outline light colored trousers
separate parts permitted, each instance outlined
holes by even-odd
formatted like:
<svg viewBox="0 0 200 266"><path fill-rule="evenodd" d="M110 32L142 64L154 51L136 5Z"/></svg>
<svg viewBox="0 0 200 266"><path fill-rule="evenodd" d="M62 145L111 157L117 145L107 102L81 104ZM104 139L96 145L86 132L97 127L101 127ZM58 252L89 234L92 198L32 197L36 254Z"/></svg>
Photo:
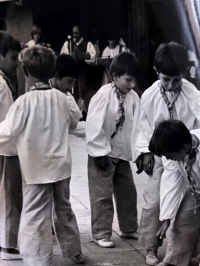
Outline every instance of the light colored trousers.
<svg viewBox="0 0 200 266"><path fill-rule="evenodd" d="M130 232L134 231L138 229L137 212L137 193L135 185L133 179L130 163L126 161L119 159L109 157L109 163L105 171L98 168L95 164L95 158L88 156L88 170L89 190L91 206L92 232L94 239L110 238L112 234L112 225L114 213L113 200L113 193L115 198L117 213L119 225L121 232Z"/></svg>
<svg viewBox="0 0 200 266"><path fill-rule="evenodd" d="M156 156L155 157L155 162L152 176L149 176L148 182L143 196L144 196L145 204L142 210L142 212L139 230L140 236L140 243L147 249L151 250L155 250L159 248L162 244L162 240L158 239L156 235L162 223L161 223L159 219L160 209L160 187L161 177L163 172L163 168L162 159Z"/></svg>
<svg viewBox="0 0 200 266"><path fill-rule="evenodd" d="M200 260L200 200L196 201L198 206L196 214L194 213L195 199L191 193L189 188L182 201L175 219L172 226L169 237L168 244L166 251L166 256L165 254L164 262L174 265L179 266L186 266L190 265L190 261L192 257L197 257L197 255Z"/></svg>
<svg viewBox="0 0 200 266"><path fill-rule="evenodd" d="M18 244L18 232L19 228L20 218L22 207L22 180L20 168L19 160L17 156L8 157L0 156L0 246L4 248L16 248Z"/></svg>
<svg viewBox="0 0 200 266"><path fill-rule="evenodd" d="M53 207L54 223L54 228L56 237L61 253L62 257L66 258L78 255L81 251L81 247L79 230L77 224L76 218L71 208L71 205L69 200L70 190L69 191L70 177L59 182L43 184L27 184L23 181L23 205L19 233L19 244L20 252L22 256L24 265L27 266L52 266L53 250L52 221L52 209Z"/></svg>

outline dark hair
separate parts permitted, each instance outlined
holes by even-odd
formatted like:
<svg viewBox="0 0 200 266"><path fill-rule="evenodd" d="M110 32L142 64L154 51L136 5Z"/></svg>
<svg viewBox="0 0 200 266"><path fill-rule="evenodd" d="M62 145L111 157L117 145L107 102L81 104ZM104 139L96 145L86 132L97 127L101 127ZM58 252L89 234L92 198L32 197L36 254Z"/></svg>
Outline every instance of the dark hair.
<svg viewBox="0 0 200 266"><path fill-rule="evenodd" d="M42 28L38 25L33 25L31 32L32 39L34 39L34 34L40 34L42 39Z"/></svg>
<svg viewBox="0 0 200 266"><path fill-rule="evenodd" d="M55 56L52 50L43 46L35 45L35 46L28 48L24 55L23 62L24 67L26 68L31 76L42 80L47 80L51 78L53 74L55 67Z"/></svg>
<svg viewBox="0 0 200 266"><path fill-rule="evenodd" d="M7 25L4 19L2 18L0 18L0 30L2 31L6 31L7 29Z"/></svg>
<svg viewBox="0 0 200 266"><path fill-rule="evenodd" d="M156 127L153 134L149 144L149 150L154 154L160 157L165 155L167 153L180 152L181 149L184 144L187 144L192 145L192 138L190 133L188 129L182 121L171 119L170 120L166 120L159 123Z"/></svg>
<svg viewBox="0 0 200 266"><path fill-rule="evenodd" d="M188 57L186 49L182 46L177 43L173 42L171 42L167 44L165 43L160 45L157 50L155 55L154 62L155 67L158 73L162 73L166 75L173 76L177 76L186 72L188 65Z"/></svg>
<svg viewBox="0 0 200 266"><path fill-rule="evenodd" d="M19 52L21 51L21 46L19 41L11 36L11 35L3 31L0 31L0 53L4 58L6 54L7 54L9 50L13 50Z"/></svg>
<svg viewBox="0 0 200 266"><path fill-rule="evenodd" d="M119 77L125 74L129 75L137 79L140 76L141 72L140 64L138 60L135 56L134 54L126 52L122 52L114 58L111 64L110 69L111 76L113 76L113 72L114 73Z"/></svg>
<svg viewBox="0 0 200 266"><path fill-rule="evenodd" d="M77 63L70 55L64 54L62 54L58 56L56 62L56 70L60 79L61 79L68 76L77 79L79 77L80 71Z"/></svg>

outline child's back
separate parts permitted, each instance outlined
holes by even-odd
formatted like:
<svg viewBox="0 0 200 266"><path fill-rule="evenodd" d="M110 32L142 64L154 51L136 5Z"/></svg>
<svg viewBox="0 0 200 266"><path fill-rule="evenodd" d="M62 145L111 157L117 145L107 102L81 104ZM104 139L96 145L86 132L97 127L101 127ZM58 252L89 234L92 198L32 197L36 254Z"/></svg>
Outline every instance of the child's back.
<svg viewBox="0 0 200 266"><path fill-rule="evenodd" d="M11 135L17 135L16 140L16 144L23 174L27 183L35 184L42 183L54 182L70 176L71 172L71 158L68 141L68 135L69 127L75 128L80 116L77 116L78 108L73 118L70 113L68 98L62 93L55 89L50 88L47 90L35 90L25 94L18 99L12 107L7 117L7 121L9 121Z"/></svg>

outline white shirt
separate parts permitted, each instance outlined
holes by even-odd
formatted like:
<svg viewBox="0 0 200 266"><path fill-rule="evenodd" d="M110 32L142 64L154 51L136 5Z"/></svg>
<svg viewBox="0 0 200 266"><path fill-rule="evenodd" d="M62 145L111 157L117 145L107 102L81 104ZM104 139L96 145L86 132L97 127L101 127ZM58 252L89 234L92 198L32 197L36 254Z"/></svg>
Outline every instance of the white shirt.
<svg viewBox="0 0 200 266"><path fill-rule="evenodd" d="M118 117L119 102L116 94L115 89L111 84L107 84L102 86L98 92L94 95L90 102L86 123L86 135L87 151L90 156L96 157L108 155L108 156L121 159L128 161L132 160L132 154L131 145L134 150L134 145L138 134L137 123L138 125L139 112L140 100L137 94L132 90L127 94L125 100L124 104L125 112L125 120L121 131L119 130L112 140L111 136L115 130L116 125L116 121ZM133 135L132 139L131 138L131 135ZM132 145L131 144L131 140L132 140Z"/></svg>
<svg viewBox="0 0 200 266"><path fill-rule="evenodd" d="M12 94L6 82L0 74L0 122L2 122L5 118L8 111L13 102L13 99Z"/></svg>
<svg viewBox="0 0 200 266"><path fill-rule="evenodd" d="M71 94L67 96L55 89L51 89L49 90L41 90L31 91L18 98L9 110L5 120L0 125L0 152L6 155L12 155L17 152L20 162L21 170L23 178L27 184L38 184L55 182L67 178L71 175L71 155L68 140L68 134L69 128L75 128L81 116L82 116ZM16 151L13 146L7 146L6 144L14 138L16 145Z"/></svg>
<svg viewBox="0 0 200 266"><path fill-rule="evenodd" d="M174 179L174 177L170 175L165 174L167 175L162 176L161 182L160 195L160 219L161 221L174 218L176 215L182 200L184 196L184 194L189 185L188 179L184 166L184 160L179 162L178 161L174 162L171 165L171 170L178 173ZM199 194L200 192L200 175L199 177L200 169L200 147L199 145L196 157L196 161L193 163L192 168L191 174L194 179L195 179L196 183L196 190ZM192 130L190 133L196 135L200 140L200 129L195 129L197 130ZM163 157L163 161L167 161L167 159Z"/></svg>
<svg viewBox="0 0 200 266"><path fill-rule="evenodd" d="M96 51L92 43L90 42L88 42L87 45L87 49L86 51L90 54L91 60L94 60L96 55ZM63 46L60 53L61 54L66 53L64 54L69 54L68 45L68 41L66 41ZM77 44L78 46L83 40L83 38L81 38Z"/></svg>
<svg viewBox="0 0 200 266"><path fill-rule="evenodd" d="M119 54L120 47L119 45L115 45L117 46L113 49L112 49L107 46L104 50L102 54L102 58L106 58L109 57L113 58ZM125 51L129 52L129 49L127 49L124 47L122 47L122 52L126 52Z"/></svg>
<svg viewBox="0 0 200 266"><path fill-rule="evenodd" d="M138 153L144 153L149 152L148 147L150 140L156 125L163 120L171 119L170 118L169 112L160 91L159 85L160 81L156 81L153 85L144 92L141 98L140 128L140 134L136 143L136 149ZM180 120L187 126L189 130L200 128L200 93L193 84L184 79L183 80L182 91L178 97L173 108L173 112L174 118ZM172 98L173 96L173 92L167 92L167 97Z"/></svg>

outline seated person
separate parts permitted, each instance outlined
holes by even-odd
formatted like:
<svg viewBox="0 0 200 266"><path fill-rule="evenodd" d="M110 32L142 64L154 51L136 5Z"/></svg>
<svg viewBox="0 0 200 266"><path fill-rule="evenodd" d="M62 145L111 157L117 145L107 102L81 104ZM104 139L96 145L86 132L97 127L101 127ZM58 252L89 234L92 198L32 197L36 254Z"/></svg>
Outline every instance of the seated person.
<svg viewBox="0 0 200 266"><path fill-rule="evenodd" d="M102 54L102 58L105 58L109 57L113 58L121 52L129 52L129 50L126 45L126 44L122 38L119 39L119 44L116 43L116 39L117 39L113 34L113 36L111 35L108 40L109 45L105 48Z"/></svg>
<svg viewBox="0 0 200 266"><path fill-rule="evenodd" d="M102 54L102 58L113 58L119 54L119 53L124 52L129 52L129 50L126 45L126 44L122 38L120 38L119 43L120 44L116 44L117 37L113 34L112 36L111 34L108 40L109 45L105 48ZM110 60L109 65L105 66L105 70L103 75L102 84L103 85L104 85L111 82L112 80L110 73L110 71L109 66L111 62Z"/></svg>

